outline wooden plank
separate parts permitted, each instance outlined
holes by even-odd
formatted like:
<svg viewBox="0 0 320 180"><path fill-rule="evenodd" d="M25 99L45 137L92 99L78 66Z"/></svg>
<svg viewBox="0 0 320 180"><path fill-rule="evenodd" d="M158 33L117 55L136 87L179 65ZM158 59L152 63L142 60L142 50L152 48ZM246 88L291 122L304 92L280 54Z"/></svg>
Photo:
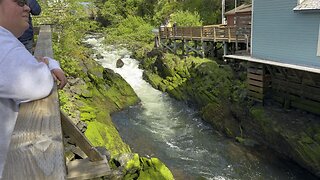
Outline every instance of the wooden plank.
<svg viewBox="0 0 320 180"><path fill-rule="evenodd" d="M280 95L276 92L272 92L272 94L271 98L277 102L282 105L284 102L284 97Z"/></svg>
<svg viewBox="0 0 320 180"><path fill-rule="evenodd" d="M302 97L306 97L320 102L320 87L318 88L302 84L291 82L289 82L277 79L273 79L272 86L273 89L278 89L284 91L286 91L292 94L298 95Z"/></svg>
<svg viewBox="0 0 320 180"><path fill-rule="evenodd" d="M263 94L265 90L265 88L261 87L260 87L249 85L248 88L249 90L254 91L260 93L262 93Z"/></svg>
<svg viewBox="0 0 320 180"><path fill-rule="evenodd" d="M320 103L315 102L310 100L304 99L301 99L297 100L291 101L291 106L299 109L303 109L303 110L317 114L320 114Z"/></svg>
<svg viewBox="0 0 320 180"><path fill-rule="evenodd" d="M70 162L67 166L68 166L68 177L66 177L70 180L76 180L91 179L104 176L107 176L111 174L111 171L107 161L105 160L92 162L87 159L78 159L80 160L75 160Z"/></svg>
<svg viewBox="0 0 320 180"><path fill-rule="evenodd" d="M46 98L39 100L21 104L18 117L12 137L3 174L3 179L11 180L18 179L34 179L49 180L66 179L66 169L65 165L63 141L60 119L58 95L55 85L52 93ZM51 35L50 26L41 26L41 28L35 53L37 55L48 56L52 56Z"/></svg>
<svg viewBox="0 0 320 180"><path fill-rule="evenodd" d="M265 72L261 69L249 68L247 70L248 73L259 74L260 75L264 73Z"/></svg>
<svg viewBox="0 0 320 180"><path fill-rule="evenodd" d="M263 67L264 65L260 63L256 63L250 62L248 63L248 67L253 68L263 69Z"/></svg>
<svg viewBox="0 0 320 180"><path fill-rule="evenodd" d="M76 141L76 145L79 146L82 151L88 156L91 161L99 161L103 160L103 157L89 141L74 124L67 116L64 112L61 111L61 121L63 132L72 138L75 143Z"/></svg>
<svg viewBox="0 0 320 180"><path fill-rule="evenodd" d="M249 79L260 80L258 81L263 81L264 77L263 79L263 75L260 75L249 73L248 72L247 76Z"/></svg>
<svg viewBox="0 0 320 180"><path fill-rule="evenodd" d="M285 98L290 101L290 106L300 109L317 114L320 114L320 101L317 101L303 97L300 96L295 93L292 93L292 90L284 88L283 88L279 91L278 89L272 89L272 98L277 101L281 104L284 104L285 100ZM278 85L282 87L285 85L281 84Z"/></svg>
<svg viewBox="0 0 320 180"><path fill-rule="evenodd" d="M259 81L248 79L248 84L251 85L257 86L260 87L264 87L265 86L263 82L261 81Z"/></svg>
<svg viewBox="0 0 320 180"><path fill-rule="evenodd" d="M44 99L22 104L20 108L19 114L11 140L10 148L7 157L7 159L3 174L3 179L13 180L14 179L49 179L47 180L65 179L66 175L63 144L60 120L59 105L56 88L51 95Z"/></svg>
<svg viewBox="0 0 320 180"><path fill-rule="evenodd" d="M41 26L41 29L38 38L36 46L37 47L35 50L34 55L37 56L44 56L53 57L52 41L51 32L51 27L48 25L44 26Z"/></svg>
<svg viewBox="0 0 320 180"><path fill-rule="evenodd" d="M264 95L263 94L252 91L248 91L248 95L255 98L262 100L264 97Z"/></svg>

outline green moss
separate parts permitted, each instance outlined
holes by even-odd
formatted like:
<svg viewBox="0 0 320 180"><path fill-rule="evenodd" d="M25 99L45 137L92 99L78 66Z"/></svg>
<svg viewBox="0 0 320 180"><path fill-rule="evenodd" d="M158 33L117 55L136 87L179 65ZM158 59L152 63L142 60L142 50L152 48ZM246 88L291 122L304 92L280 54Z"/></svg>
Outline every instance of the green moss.
<svg viewBox="0 0 320 180"><path fill-rule="evenodd" d="M318 133L314 135L314 138L317 143L320 143L320 133Z"/></svg>
<svg viewBox="0 0 320 180"><path fill-rule="evenodd" d="M106 91L102 92L105 96L111 99L111 101L117 105L119 109L132 105L138 102L138 98L136 94L132 88L120 75L115 73L111 70L109 69L105 69L103 75L105 82L109 87Z"/></svg>
<svg viewBox="0 0 320 180"><path fill-rule="evenodd" d="M82 112L80 115L80 119L83 121L90 121L95 119L96 118L96 114L93 112L90 113L86 112Z"/></svg>
<svg viewBox="0 0 320 180"><path fill-rule="evenodd" d="M131 151L127 144L124 143L118 133L118 132L112 123L106 124L96 121L91 121L93 122L88 122L88 126L86 131L85 134L86 136L94 146L103 146L110 151L112 157L121 153L126 153L131 152Z"/></svg>
<svg viewBox="0 0 320 180"><path fill-rule="evenodd" d="M140 165L141 167L140 162L139 155L135 153L133 157L130 161L128 161L125 167L126 170L133 169L140 169Z"/></svg>
<svg viewBox="0 0 320 180"><path fill-rule="evenodd" d="M261 125L263 125L267 126L269 121L270 122L271 122L267 115L266 115L264 110L263 107L252 107L250 110L250 112L254 119L258 121Z"/></svg>
<svg viewBox="0 0 320 180"><path fill-rule="evenodd" d="M142 164L142 169L140 172L139 180L149 180L147 179L154 180L172 180L174 179L172 174L171 172L159 159L155 158L153 158L149 159L141 157L140 160Z"/></svg>
<svg viewBox="0 0 320 180"><path fill-rule="evenodd" d="M124 180L129 180L138 179L139 175L140 174L134 173L130 174L126 174L124 178Z"/></svg>
<svg viewBox="0 0 320 180"><path fill-rule="evenodd" d="M143 79L147 80L151 85L153 87L157 89L162 80L162 78L156 74L155 74L150 71L146 70L147 71L144 71L143 75Z"/></svg>

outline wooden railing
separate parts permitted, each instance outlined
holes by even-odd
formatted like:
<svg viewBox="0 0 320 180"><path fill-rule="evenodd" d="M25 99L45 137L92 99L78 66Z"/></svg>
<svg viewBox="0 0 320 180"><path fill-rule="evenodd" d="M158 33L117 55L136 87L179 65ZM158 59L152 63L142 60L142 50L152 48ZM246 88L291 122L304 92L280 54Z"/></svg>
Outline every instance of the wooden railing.
<svg viewBox="0 0 320 180"><path fill-rule="evenodd" d="M230 42L248 42L251 35L251 26L240 26L242 27L232 26L213 25L211 26L187 27L160 27L159 32L160 38L163 39L176 39L197 40L210 41L221 42L225 41Z"/></svg>
<svg viewBox="0 0 320 180"><path fill-rule="evenodd" d="M64 154L64 150L58 97L56 86L55 86L51 94L46 98L39 100L21 104L16 124L12 135L11 142L3 174L3 179L13 180L14 179L50 179L54 180L66 178L66 170ZM50 26L42 26L38 38L37 45L35 51L35 55L40 56L47 56L52 57L53 55L51 40L51 30Z"/></svg>
<svg viewBox="0 0 320 180"><path fill-rule="evenodd" d="M37 179L42 180L84 179L87 179L110 175L110 168L105 156L101 155L97 150L77 128L69 118L59 108L59 100L56 85L55 85L50 95L43 99L21 104L16 124L12 136L8 154L3 173L3 179L10 180L33 180ZM41 25L34 56L46 56L53 57L51 34L51 26L42 26ZM69 136L76 144L88 157L85 159L73 160L66 165L64 153L63 135Z"/></svg>

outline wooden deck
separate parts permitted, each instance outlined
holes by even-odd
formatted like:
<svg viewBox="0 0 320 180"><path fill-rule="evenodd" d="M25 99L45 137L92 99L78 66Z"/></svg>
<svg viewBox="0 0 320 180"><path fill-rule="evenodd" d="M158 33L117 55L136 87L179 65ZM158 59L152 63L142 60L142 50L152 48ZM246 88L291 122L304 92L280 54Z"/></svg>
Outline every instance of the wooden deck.
<svg viewBox="0 0 320 180"><path fill-rule="evenodd" d="M248 43L250 42L251 30L251 26L245 26L239 27L235 26L213 25L209 26L189 27L160 27L159 32L159 36L161 39L184 40L195 40L202 41L223 42L229 42Z"/></svg>

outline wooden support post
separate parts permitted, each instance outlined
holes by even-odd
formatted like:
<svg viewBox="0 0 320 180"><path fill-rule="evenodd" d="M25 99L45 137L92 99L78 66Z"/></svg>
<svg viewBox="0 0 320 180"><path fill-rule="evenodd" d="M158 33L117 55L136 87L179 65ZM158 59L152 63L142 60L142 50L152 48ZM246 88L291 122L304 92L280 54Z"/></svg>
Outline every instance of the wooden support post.
<svg viewBox="0 0 320 180"><path fill-rule="evenodd" d="M202 40L201 43L201 55L203 59L205 56L205 51L206 47L204 42Z"/></svg>
<svg viewBox="0 0 320 180"><path fill-rule="evenodd" d="M224 52L223 50L225 56L226 54L227 56L228 45L224 40L223 42L224 50L223 48Z"/></svg>
<svg viewBox="0 0 320 180"><path fill-rule="evenodd" d="M64 134L68 135L69 137L73 139L77 146L79 146L82 151L89 157L90 161L99 161L104 160L103 156L97 151L95 147L93 147L91 143L88 140L80 131L68 117L64 112L60 111L61 115L61 121L62 127Z"/></svg>
<svg viewBox="0 0 320 180"><path fill-rule="evenodd" d="M216 42L212 42L214 50L212 58L213 57L217 57L218 55L217 43Z"/></svg>
<svg viewBox="0 0 320 180"><path fill-rule="evenodd" d="M228 41L230 44L231 40L231 32L230 27L226 28L228 29Z"/></svg>
<svg viewBox="0 0 320 180"><path fill-rule="evenodd" d="M216 41L216 36L217 38L216 33L216 27L213 27L214 32L213 37L215 43Z"/></svg>
<svg viewBox="0 0 320 180"><path fill-rule="evenodd" d="M187 39L185 44L186 50L186 55L189 56L189 46L188 45L189 41Z"/></svg>
<svg viewBox="0 0 320 180"><path fill-rule="evenodd" d="M248 94L250 99L263 103L264 103L265 95L267 93L269 86L270 82L270 78L268 77L267 76L265 70L265 65L257 63L253 63L249 62L248 65L247 72L248 90L249 88Z"/></svg>
<svg viewBox="0 0 320 180"><path fill-rule="evenodd" d="M182 55L185 56L186 55L185 52L186 54L185 47L186 49L185 44L185 40L183 38L182 43Z"/></svg>
<svg viewBox="0 0 320 180"><path fill-rule="evenodd" d="M247 53L250 53L249 44L249 36L245 34L246 45L246 49Z"/></svg>
<svg viewBox="0 0 320 180"><path fill-rule="evenodd" d="M177 46L175 38L173 41L173 51L176 56L177 53Z"/></svg>

